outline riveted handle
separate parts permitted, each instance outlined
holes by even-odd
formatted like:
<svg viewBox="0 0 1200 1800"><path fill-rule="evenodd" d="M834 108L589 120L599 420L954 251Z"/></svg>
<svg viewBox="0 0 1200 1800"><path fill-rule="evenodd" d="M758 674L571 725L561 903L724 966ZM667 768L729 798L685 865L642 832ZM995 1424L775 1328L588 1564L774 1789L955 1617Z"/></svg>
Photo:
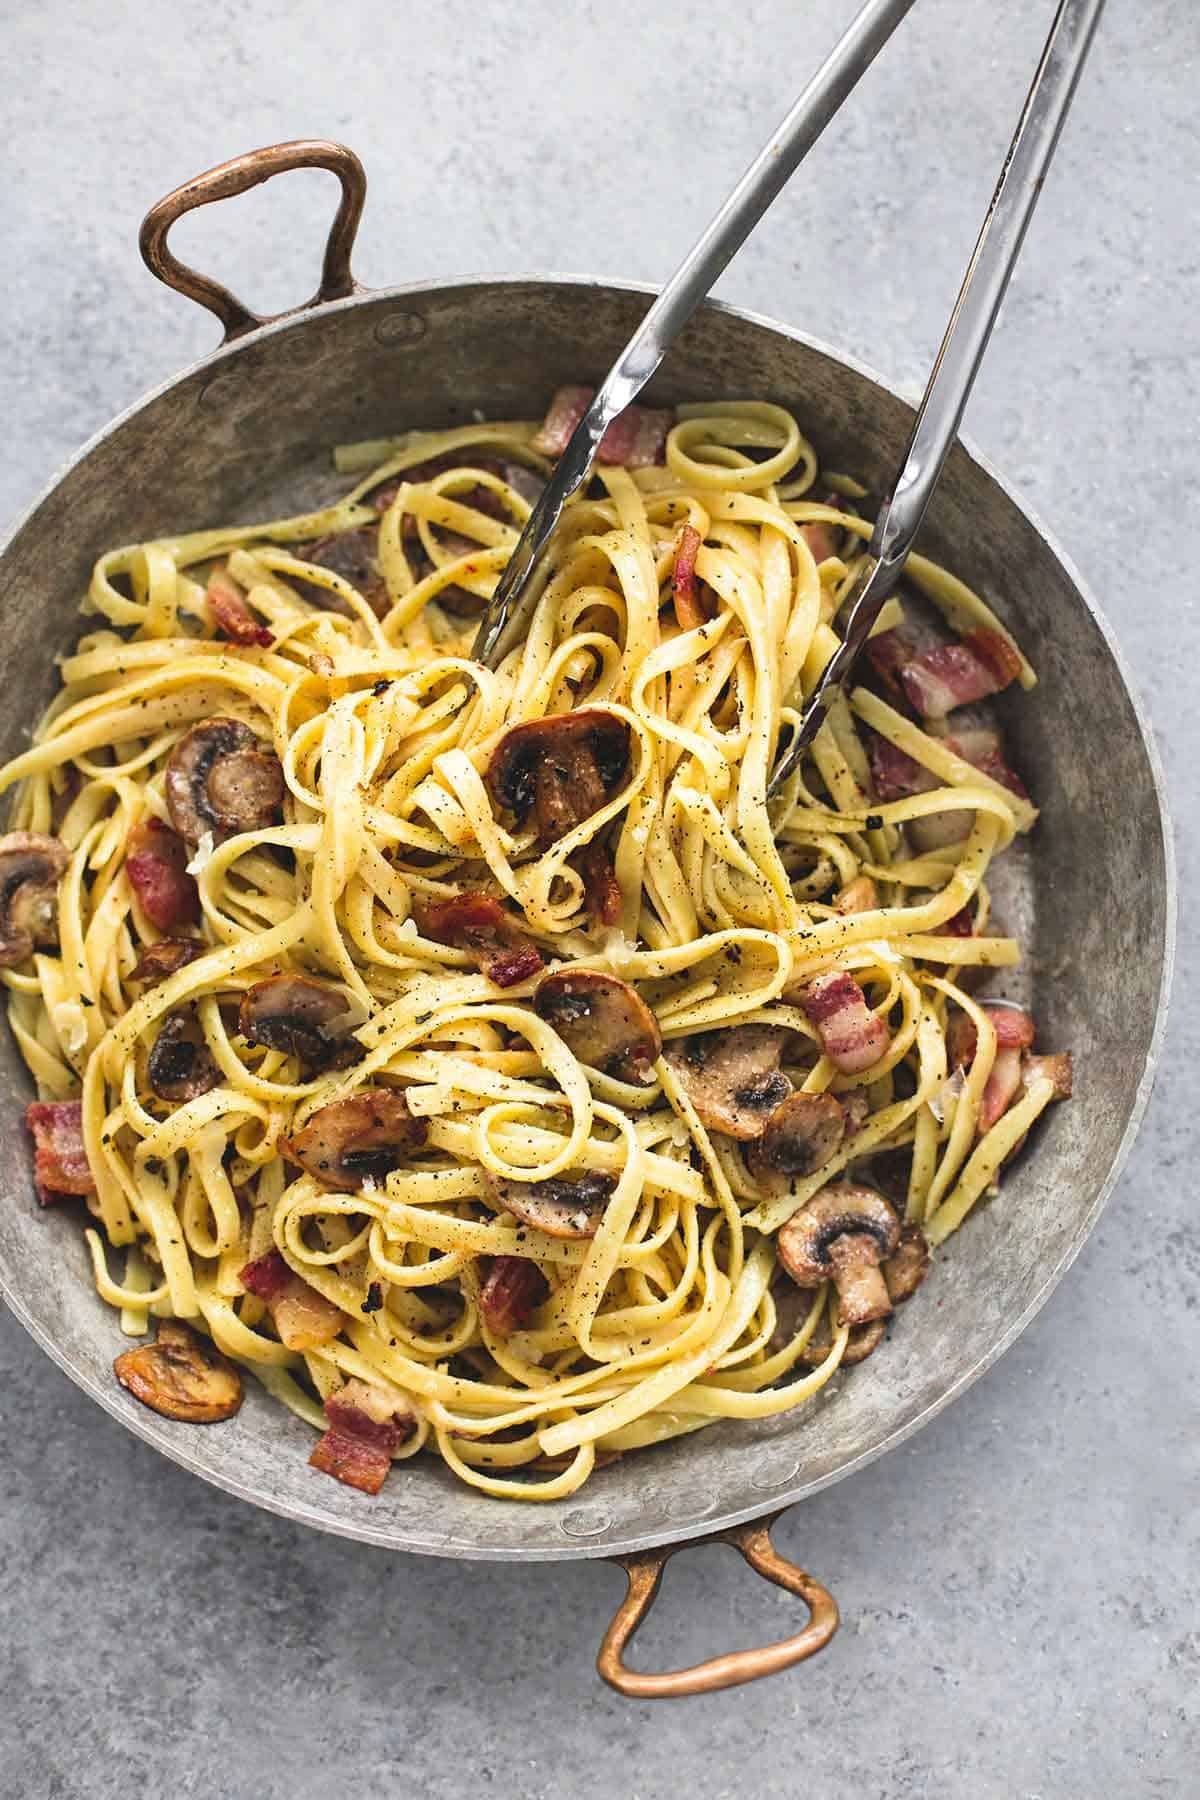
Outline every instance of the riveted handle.
<svg viewBox="0 0 1200 1800"><path fill-rule="evenodd" d="M351 275L351 254L365 199L367 175L354 151L336 141L303 139L270 146L238 156L203 173L164 196L147 213L138 236L141 253L150 271L166 284L213 312L223 326L225 343L267 323L361 291ZM311 298L295 309L268 317L254 313L224 285L182 263L167 246L168 231L179 218L196 208L238 195L283 172L309 168L327 169L338 176L342 196L326 244L320 284Z"/></svg>
<svg viewBox="0 0 1200 1800"><path fill-rule="evenodd" d="M822 1650L837 1630L840 1615L833 1596L822 1584L780 1554L771 1543L770 1530L779 1514L766 1519L635 1556L615 1558L626 1571L629 1587L605 1635L596 1663L602 1679L626 1697L645 1699L683 1697L735 1686L783 1671ZM685 1669L647 1674L631 1670L623 1660L625 1648L653 1605L668 1559L679 1550L720 1541L733 1545L756 1573L799 1597L810 1611L806 1625L793 1636L756 1649L727 1653Z"/></svg>

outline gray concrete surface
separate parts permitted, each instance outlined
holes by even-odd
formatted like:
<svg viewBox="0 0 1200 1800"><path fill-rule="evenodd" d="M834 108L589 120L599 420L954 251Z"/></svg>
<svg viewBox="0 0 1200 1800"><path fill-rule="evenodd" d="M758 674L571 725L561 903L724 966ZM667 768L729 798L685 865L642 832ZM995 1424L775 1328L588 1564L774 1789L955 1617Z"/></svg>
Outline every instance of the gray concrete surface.
<svg viewBox="0 0 1200 1800"><path fill-rule="evenodd" d="M1052 1302L1002 1363L908 1447L790 1515L778 1541L836 1587L846 1623L830 1652L804 1671L757 1688L667 1707L624 1704L593 1680L591 1657L622 1580L608 1565L494 1569L405 1559L306 1532L193 1482L92 1408L6 1317L0 1318L0 1792L9 1797L254 1796L262 1800L390 1796L774 1796L1169 1797L1197 1794L1198 1258L1193 1234L1197 939L1188 903L1166 1064L1137 1151L1098 1231ZM364 281L546 267L660 279L852 10L851 0L520 0L473 0L132 4L2 0L4 281L0 286L0 515L13 515L64 456L138 393L212 345L212 321L152 284L135 254L139 216L167 186L238 150L298 134L341 135L364 155L373 185L358 258ZM971 433L1052 523L1103 597L1150 703L1174 791L1185 896L1194 877L1200 630L1193 548L1199 534L1197 226L1200 13L1190 0L1113 0L969 419ZM1048 1L926 0L721 285L724 296L812 329L919 388L1052 8ZM324 177L304 175L185 226L178 245L268 308L310 291L327 195ZM647 1667L780 1633L790 1613L725 1551L681 1558L641 1649Z"/></svg>

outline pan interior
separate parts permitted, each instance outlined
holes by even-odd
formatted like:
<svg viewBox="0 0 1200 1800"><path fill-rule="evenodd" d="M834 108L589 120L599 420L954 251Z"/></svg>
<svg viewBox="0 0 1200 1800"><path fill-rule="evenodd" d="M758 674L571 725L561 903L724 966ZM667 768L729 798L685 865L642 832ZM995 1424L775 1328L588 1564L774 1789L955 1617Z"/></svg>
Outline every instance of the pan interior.
<svg viewBox="0 0 1200 1800"><path fill-rule="evenodd" d="M1042 679L1034 694L1001 700L1012 756L1043 811L1040 826L995 872L995 912L1026 946L1026 964L994 992L1035 1001L1041 1045L1075 1051L1076 1097L1041 1122L1036 1144L948 1246L923 1294L899 1314L886 1344L868 1363L835 1379L807 1409L769 1421L727 1423L602 1469L574 1499L541 1507L499 1503L463 1486L432 1458L396 1466L379 1497L368 1500L306 1467L313 1434L253 1385L235 1419L199 1428L157 1418L116 1387L110 1363L125 1346L116 1314L96 1297L78 1224L65 1213L36 1209L22 1115L31 1087L14 1043L0 1032L0 1126L11 1149L0 1180L0 1279L13 1310L75 1380L125 1423L176 1460L229 1490L323 1528L413 1551L493 1558L597 1555L679 1537L776 1507L832 1481L910 1432L996 1357L1052 1287L1092 1225L1145 1102L1169 954L1170 880L1156 765L1105 631L1061 557L1007 491L960 445L951 457L919 546L981 591L1014 629ZM538 416L555 385L601 376L646 306L644 293L582 281L514 280L403 290L340 304L256 335L163 388L98 438L31 512L1 555L9 694L29 696L0 719L0 755L12 756L55 686L52 656L79 635L78 607L94 556L112 545L204 526L287 515L339 491L328 455L332 443L471 419ZM872 376L782 329L710 303L693 320L649 394L654 402L754 396L791 407L827 466L857 475L878 495L903 450L912 411Z"/></svg>

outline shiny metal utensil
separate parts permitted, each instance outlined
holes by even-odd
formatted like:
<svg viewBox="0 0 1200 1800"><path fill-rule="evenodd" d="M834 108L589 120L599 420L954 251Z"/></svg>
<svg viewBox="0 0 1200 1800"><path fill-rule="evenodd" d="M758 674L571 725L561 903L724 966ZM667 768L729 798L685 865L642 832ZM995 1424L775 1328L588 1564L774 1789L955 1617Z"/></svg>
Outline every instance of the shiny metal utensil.
<svg viewBox="0 0 1200 1800"><path fill-rule="evenodd" d="M540 591L549 545L565 505L589 475L606 429L647 384L685 324L912 6L915 0L868 0L850 26L649 309L596 394L559 459L553 475L536 504L481 620L471 655L493 669L519 640Z"/></svg>
<svg viewBox="0 0 1200 1800"><path fill-rule="evenodd" d="M804 707L797 730L767 785L772 796L793 773L867 641L883 604L897 583L954 440L1088 52L1105 0L1061 0L923 397L900 473L876 521L867 555L846 603L850 607L843 639Z"/></svg>

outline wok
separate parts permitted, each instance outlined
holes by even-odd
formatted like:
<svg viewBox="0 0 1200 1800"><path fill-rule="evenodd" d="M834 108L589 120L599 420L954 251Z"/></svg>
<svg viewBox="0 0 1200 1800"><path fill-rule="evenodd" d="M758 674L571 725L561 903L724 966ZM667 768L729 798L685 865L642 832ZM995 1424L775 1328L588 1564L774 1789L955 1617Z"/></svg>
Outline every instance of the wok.
<svg viewBox="0 0 1200 1800"><path fill-rule="evenodd" d="M1077 1255L1121 1169L1147 1100L1163 1024L1173 944L1174 878L1160 767L1109 629L1075 569L1012 491L961 443L950 457L920 545L986 594L1017 634L1042 678L1036 693L1002 708L1021 769L1043 809L1040 826L996 871L996 911L1028 948L1013 999L1035 991L1044 1043L1076 1052L1076 1097L1040 1123L1033 1147L1006 1176L1002 1196L973 1215L936 1268L937 1306L919 1299L899 1316L887 1347L794 1414L758 1422L729 1422L605 1467L579 1496L549 1505L502 1504L470 1489L432 1459L400 1464L373 1501L309 1469L310 1430L252 1384L238 1416L200 1429L149 1413L114 1382L111 1361L123 1345L116 1314L96 1297L81 1235L67 1213L35 1207L23 1119L30 1081L8 1032L0 1033L0 1129L12 1149L0 1177L0 1285L14 1313L67 1374L128 1428L182 1465L236 1495L310 1525L401 1551L480 1559L618 1558L631 1585L605 1640L600 1672L624 1692L646 1697L728 1685L796 1662L829 1640L838 1620L831 1595L771 1549L768 1523L780 1511L900 1443L979 1376L1020 1333ZM539 416L557 384L600 377L648 305L648 289L583 278L527 277L463 280L365 293L352 280L349 257L366 187L358 158L336 143L302 142L251 153L206 174L160 201L143 224L142 252L158 276L214 311L226 330L221 349L126 412L92 441L36 502L0 551L3 650L13 698L0 717L0 755L14 755L56 685L52 656L79 632L77 610L95 555L116 543L304 510L337 489L328 454L334 443L471 418ZM825 462L858 474L877 493L897 465L912 421L911 407L870 371L787 328L712 302L694 317L649 393L652 404L731 396L766 396L794 410ZM169 224L188 209L243 190L286 168L332 169L343 187L317 294L296 312L263 321L216 283L179 264L165 244ZM718 1536L737 1545L754 1568L807 1601L805 1627L785 1642L665 1675L632 1672L620 1652L652 1599L666 1559L680 1544Z"/></svg>

